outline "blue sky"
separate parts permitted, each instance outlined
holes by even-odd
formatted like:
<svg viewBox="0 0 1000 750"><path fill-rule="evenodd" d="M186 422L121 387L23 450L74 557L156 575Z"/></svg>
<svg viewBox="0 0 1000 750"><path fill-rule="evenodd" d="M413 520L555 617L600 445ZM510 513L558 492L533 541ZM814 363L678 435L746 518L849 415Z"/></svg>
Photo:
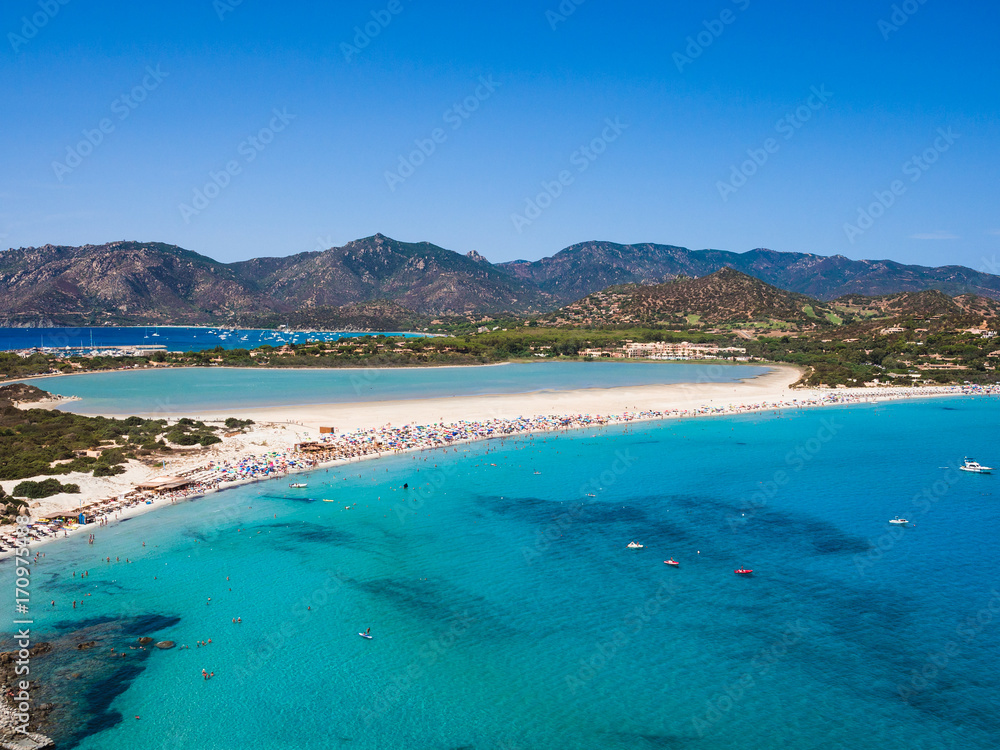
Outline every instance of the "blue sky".
<svg viewBox="0 0 1000 750"><path fill-rule="evenodd" d="M261 0L188 0L155 4L77 0L8 0L0 12L4 136L0 148L0 246L100 243L123 238L174 243L224 261L321 249L379 232L406 241L427 240L460 252L477 250L494 262L543 257L579 241L655 242L743 251L757 247L936 265L957 263L998 273L1000 136L996 6L959 1L769 3L757 0L617 5L601 0L475 4L410 0L266 3Z"/></svg>

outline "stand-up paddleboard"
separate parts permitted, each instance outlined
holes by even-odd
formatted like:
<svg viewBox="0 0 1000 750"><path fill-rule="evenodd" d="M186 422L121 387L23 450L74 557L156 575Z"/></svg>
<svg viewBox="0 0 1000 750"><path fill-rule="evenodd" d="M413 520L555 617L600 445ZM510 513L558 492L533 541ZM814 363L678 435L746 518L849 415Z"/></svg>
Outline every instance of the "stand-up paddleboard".
<svg viewBox="0 0 1000 750"><path fill-rule="evenodd" d="M373 637L373 636L369 634L363 632L360 632L357 634L363 638L370 639L374 638Z"/></svg>

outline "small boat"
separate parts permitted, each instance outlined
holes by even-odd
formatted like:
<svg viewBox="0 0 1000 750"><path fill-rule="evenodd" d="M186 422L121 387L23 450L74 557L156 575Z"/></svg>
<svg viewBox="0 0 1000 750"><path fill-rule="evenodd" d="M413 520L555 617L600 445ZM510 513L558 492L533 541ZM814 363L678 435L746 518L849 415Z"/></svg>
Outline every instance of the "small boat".
<svg viewBox="0 0 1000 750"><path fill-rule="evenodd" d="M291 488L305 488L308 486L307 483L292 483L288 485Z"/></svg>
<svg viewBox="0 0 1000 750"><path fill-rule="evenodd" d="M371 639L374 637L373 636L366 632L359 632L358 635L366 639Z"/></svg>
<svg viewBox="0 0 1000 750"><path fill-rule="evenodd" d="M751 575L754 571L751 569L741 568L734 571L737 575Z"/></svg>
<svg viewBox="0 0 1000 750"><path fill-rule="evenodd" d="M887 523L894 525L906 526L908 522L907 519L902 519L897 516L893 519L892 519Z"/></svg>
<svg viewBox="0 0 1000 750"><path fill-rule="evenodd" d="M673 566L679 566L679 561L674 561L672 558L664 562L665 564Z"/></svg>
<svg viewBox="0 0 1000 750"><path fill-rule="evenodd" d="M638 543L634 541L631 541L627 546L627 548L632 549L636 549L643 548L644 545Z"/></svg>
<svg viewBox="0 0 1000 750"><path fill-rule="evenodd" d="M959 467L959 469L967 472L983 474L989 474L993 471L992 467L983 466L973 459L965 457L963 466Z"/></svg>

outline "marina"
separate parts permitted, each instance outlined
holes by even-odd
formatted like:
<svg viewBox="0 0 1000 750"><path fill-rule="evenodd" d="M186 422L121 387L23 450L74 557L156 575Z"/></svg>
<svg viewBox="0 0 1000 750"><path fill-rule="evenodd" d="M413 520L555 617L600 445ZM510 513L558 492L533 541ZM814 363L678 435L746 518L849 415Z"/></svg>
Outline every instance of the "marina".
<svg viewBox="0 0 1000 750"><path fill-rule="evenodd" d="M319 331L276 329L244 329L172 326L142 327L95 326L97 327L0 328L0 351L43 352L87 356L121 356L146 353L159 350L172 352L199 351L221 347L225 349L254 348L266 345L275 347L313 342L334 342L343 339L385 334L397 336L414 337L428 334L351 331Z"/></svg>

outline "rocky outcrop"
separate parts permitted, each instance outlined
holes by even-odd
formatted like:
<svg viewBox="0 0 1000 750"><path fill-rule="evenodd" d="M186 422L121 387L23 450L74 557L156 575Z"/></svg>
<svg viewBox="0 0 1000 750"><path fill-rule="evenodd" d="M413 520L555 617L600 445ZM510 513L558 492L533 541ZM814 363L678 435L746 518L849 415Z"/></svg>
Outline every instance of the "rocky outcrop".
<svg viewBox="0 0 1000 750"><path fill-rule="evenodd" d="M19 710L11 695L18 680L15 670L18 652L2 652L0 656L0 691L2 695L0 702L0 750L40 750L55 747L51 739L34 731L23 732L17 728L22 726L23 719L19 716ZM28 730L35 730L43 723L54 707L50 702L33 706L29 712ZM47 642L40 642L28 650L32 658L51 652L53 647Z"/></svg>

